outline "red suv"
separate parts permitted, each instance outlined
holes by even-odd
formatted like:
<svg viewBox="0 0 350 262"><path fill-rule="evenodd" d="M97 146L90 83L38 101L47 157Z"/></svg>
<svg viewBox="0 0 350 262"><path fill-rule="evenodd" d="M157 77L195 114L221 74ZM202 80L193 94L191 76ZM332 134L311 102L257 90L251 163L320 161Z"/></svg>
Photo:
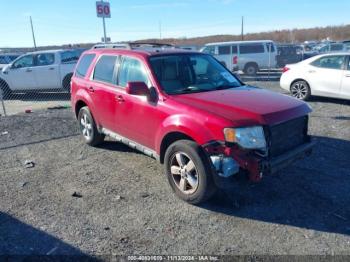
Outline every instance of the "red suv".
<svg viewBox="0 0 350 262"><path fill-rule="evenodd" d="M102 142L107 135L160 161L165 167L166 175L172 188L180 198L190 203L197 204L206 200L212 196L216 189L234 183L238 176L246 176L252 181L260 181L264 175L271 174L310 153L313 143L308 135L308 114L312 111L306 103L287 96L244 84L214 58L210 55L182 50L157 48L145 50L137 49L103 49L87 50L80 58L71 83L72 107L78 120L81 132L87 144L95 146Z"/></svg>

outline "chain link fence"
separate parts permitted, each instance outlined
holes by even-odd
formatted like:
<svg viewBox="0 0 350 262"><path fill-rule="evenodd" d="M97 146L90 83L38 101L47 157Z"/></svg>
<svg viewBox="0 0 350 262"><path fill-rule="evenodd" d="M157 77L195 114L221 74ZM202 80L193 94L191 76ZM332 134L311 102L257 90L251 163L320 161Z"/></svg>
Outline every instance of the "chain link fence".
<svg viewBox="0 0 350 262"><path fill-rule="evenodd" d="M22 113L29 113L33 111L60 108L66 108L70 107L70 96L69 87L68 89L45 91L40 91L40 87L37 89L30 91L13 91L9 88L8 84L4 81L0 81L0 115L7 116Z"/></svg>

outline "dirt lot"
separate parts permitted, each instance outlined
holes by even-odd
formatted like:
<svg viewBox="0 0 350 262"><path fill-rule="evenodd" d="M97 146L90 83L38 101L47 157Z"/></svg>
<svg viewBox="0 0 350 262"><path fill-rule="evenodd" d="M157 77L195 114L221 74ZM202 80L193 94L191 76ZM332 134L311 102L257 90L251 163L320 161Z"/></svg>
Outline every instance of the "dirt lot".
<svg viewBox="0 0 350 262"><path fill-rule="evenodd" d="M314 110L311 117L310 131L318 143L312 156L295 164L274 176L265 178L261 184L254 185L241 181L236 189L219 195L209 203L198 207L179 201L170 190L161 167L155 160L109 140L99 148L92 148L85 145L78 134L72 113L68 109L35 112L28 115L18 115L0 118L0 134L5 131L0 137L0 254L87 254L91 255L112 254L273 254L350 254L350 101L318 99L309 102ZM266 82L258 84L279 92L278 83ZM25 168L26 159L35 162L34 168ZM72 197L73 192L82 197Z"/></svg>

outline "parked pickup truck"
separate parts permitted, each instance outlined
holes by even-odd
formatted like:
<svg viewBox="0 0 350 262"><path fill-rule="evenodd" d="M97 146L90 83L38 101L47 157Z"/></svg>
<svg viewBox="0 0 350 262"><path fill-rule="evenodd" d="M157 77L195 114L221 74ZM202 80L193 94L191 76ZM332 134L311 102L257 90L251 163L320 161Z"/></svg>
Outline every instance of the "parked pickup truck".
<svg viewBox="0 0 350 262"><path fill-rule="evenodd" d="M110 49L94 49L84 53L79 61L71 82L71 103L83 137L87 144L95 146L101 143L107 135L164 163L166 175L171 187L180 198L190 203L197 204L210 198L217 189L237 182L237 178L243 176L255 182L259 181L266 175L274 173L312 152L313 143L308 133L308 115L311 111L310 107L303 101L273 92L244 84L211 55L190 51L171 49L140 50Z"/></svg>
<svg viewBox="0 0 350 262"><path fill-rule="evenodd" d="M13 92L43 91L52 90L70 90L70 82L73 71L80 54L75 50L51 50L47 51L40 51L26 54L19 57L1 70L0 77L0 86L3 91L4 97L8 96Z"/></svg>

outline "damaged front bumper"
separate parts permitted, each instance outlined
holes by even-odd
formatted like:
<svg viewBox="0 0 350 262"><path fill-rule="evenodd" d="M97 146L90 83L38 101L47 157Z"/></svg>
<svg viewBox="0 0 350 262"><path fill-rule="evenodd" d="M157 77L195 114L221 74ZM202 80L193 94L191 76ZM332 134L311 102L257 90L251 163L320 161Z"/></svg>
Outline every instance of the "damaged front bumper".
<svg viewBox="0 0 350 262"><path fill-rule="evenodd" d="M234 160L239 167L239 171L245 171L248 175L249 181L258 182L266 175L273 174L295 162L297 160L305 157L311 154L315 143L316 142L310 141L295 148L279 156L271 158L267 156L262 156L252 151L243 150L236 146L228 146L222 143L216 141L203 146L206 152L213 162L213 156L221 156L221 159L230 158ZM218 180L227 180L228 176L223 176L226 170L222 170L218 169L218 163L213 163L216 175L220 177ZM233 177L240 172L236 172L230 176ZM223 164L221 167L225 167Z"/></svg>

